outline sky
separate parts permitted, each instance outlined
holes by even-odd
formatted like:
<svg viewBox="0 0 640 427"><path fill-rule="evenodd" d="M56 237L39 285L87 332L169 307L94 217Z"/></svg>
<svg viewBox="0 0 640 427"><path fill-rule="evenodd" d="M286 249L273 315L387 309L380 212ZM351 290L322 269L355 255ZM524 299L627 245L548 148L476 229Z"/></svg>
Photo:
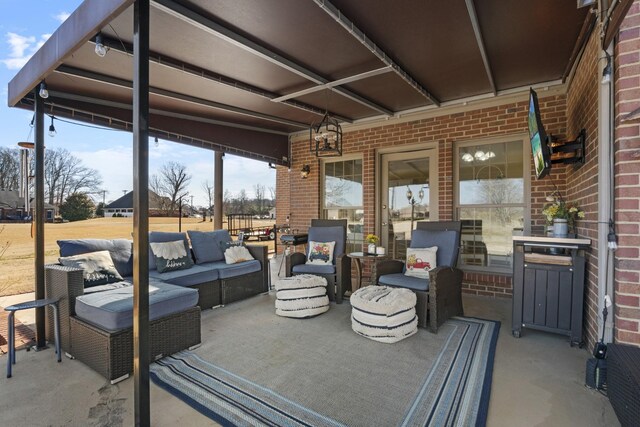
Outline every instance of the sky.
<svg viewBox="0 0 640 427"><path fill-rule="evenodd" d="M17 149L17 141L26 141L31 129L29 125L33 115L30 111L7 107L8 83L32 55L82 1L78 0L0 0L0 145ZM50 148L65 148L75 156L81 159L84 165L98 171L103 181L102 188L107 191L106 202L122 197L124 190L131 191L133 184L132 134L126 132L96 129L55 121L57 136L50 138L47 131L51 119L45 117L45 147ZM150 175L157 174L163 164L169 161L176 161L186 166L192 177L188 190L195 206L207 205L205 192L202 188L202 182L213 183L214 152L167 141L160 139L157 145L152 139L149 143ZM269 168L267 163L226 154L224 158L224 189L230 191L235 197L243 188L249 197L254 197L253 188L255 184L264 184L266 196L270 196L269 187L275 187L275 170ZM95 201L102 201L99 195ZM33 142L33 134L29 140Z"/></svg>

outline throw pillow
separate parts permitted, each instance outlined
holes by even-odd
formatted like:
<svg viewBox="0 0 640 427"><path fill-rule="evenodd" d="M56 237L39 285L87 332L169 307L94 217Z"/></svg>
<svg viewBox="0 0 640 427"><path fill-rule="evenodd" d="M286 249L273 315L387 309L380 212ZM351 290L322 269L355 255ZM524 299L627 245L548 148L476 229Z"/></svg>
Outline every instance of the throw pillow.
<svg viewBox="0 0 640 427"><path fill-rule="evenodd" d="M59 258L59 262L64 266L82 269L83 271L84 287L87 288L100 285L122 281L123 279L115 267L109 251L106 250Z"/></svg>
<svg viewBox="0 0 640 427"><path fill-rule="evenodd" d="M437 266L436 262L437 246L435 246L428 248L407 248L407 258L405 275L421 278L429 278L429 271Z"/></svg>
<svg viewBox="0 0 640 427"><path fill-rule="evenodd" d="M306 264L316 264L323 265L332 264L335 244L335 241L325 242L321 242L309 241L309 253L307 259Z"/></svg>
<svg viewBox="0 0 640 427"><path fill-rule="evenodd" d="M224 255L226 264L233 264L252 260L254 259L247 248L243 245L232 245L227 249L225 250Z"/></svg>
<svg viewBox="0 0 640 427"><path fill-rule="evenodd" d="M193 264L190 254L188 254L185 248L183 240L176 240L178 241L166 242L150 242L149 244L153 253L157 270L160 273L171 271L191 268Z"/></svg>

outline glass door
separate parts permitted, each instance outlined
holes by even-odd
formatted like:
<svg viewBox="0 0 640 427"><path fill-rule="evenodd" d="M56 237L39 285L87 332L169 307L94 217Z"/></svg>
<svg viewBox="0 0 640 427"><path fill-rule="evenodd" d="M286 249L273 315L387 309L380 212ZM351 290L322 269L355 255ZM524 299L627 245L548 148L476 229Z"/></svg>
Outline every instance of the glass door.
<svg viewBox="0 0 640 427"><path fill-rule="evenodd" d="M437 157L436 150L432 149L382 155L381 165L382 169L380 226L382 244L386 247L389 254L395 258L405 258L406 248L411 236L411 230L415 229L416 221L433 220L438 220L438 212Z"/></svg>

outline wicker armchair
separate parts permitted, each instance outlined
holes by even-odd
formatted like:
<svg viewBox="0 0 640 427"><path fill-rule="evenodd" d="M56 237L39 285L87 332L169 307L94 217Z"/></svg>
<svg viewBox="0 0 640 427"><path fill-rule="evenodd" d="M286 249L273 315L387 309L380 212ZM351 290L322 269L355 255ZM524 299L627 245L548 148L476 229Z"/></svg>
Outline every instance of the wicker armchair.
<svg viewBox="0 0 640 427"><path fill-rule="evenodd" d="M285 260L285 269L286 277L290 277L297 274L312 274L327 278L329 299L338 303L342 303L344 293L351 288L351 259L346 255L347 229L347 220L333 220L313 219L308 232L308 241L326 242L331 241L336 241L332 266L322 266L305 264L307 259L309 247L306 254L300 253L293 253L287 256Z"/></svg>
<svg viewBox="0 0 640 427"><path fill-rule="evenodd" d="M405 261L397 260L385 260L376 262L373 267L372 276L372 283L388 286L403 287L411 289L416 293L417 299L416 309L419 327L428 327L432 332L436 333L439 326L452 316L463 315L462 296L462 286L463 272L456 267L460 244L461 225L460 221L450 222L429 222L423 221L417 223L417 228L412 232L411 248L438 246L437 259L437 267L429 272L429 279L423 279L408 277L403 274Z"/></svg>

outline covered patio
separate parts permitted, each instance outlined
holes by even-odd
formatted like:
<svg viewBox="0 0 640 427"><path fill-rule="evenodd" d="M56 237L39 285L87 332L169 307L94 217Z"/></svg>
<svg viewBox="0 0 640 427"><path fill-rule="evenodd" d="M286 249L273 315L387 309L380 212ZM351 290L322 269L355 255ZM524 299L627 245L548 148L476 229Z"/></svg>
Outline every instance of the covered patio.
<svg viewBox="0 0 640 427"><path fill-rule="evenodd" d="M513 258L512 235L546 234L543 208L552 194L578 203L587 215L575 227L576 236L589 239L584 297L583 341L591 349L604 327L605 341L639 345L640 300L638 254L638 113L640 101L636 91L640 74L636 50L640 1L576 1L506 2L372 2L365 5L349 0L216 2L161 0L86 0L60 27L9 84L8 105L35 111L36 203L36 298L44 297L43 196L44 116L48 115L132 131L134 152L134 379L110 388L95 375L67 359L58 368L91 397L83 404L64 405L54 424L87 419L85 409L110 405L121 394L122 423L156 424L194 421L197 413L149 384L148 360L148 139L154 137L216 151L216 228L221 228L223 153L227 152L277 165L276 222L304 232L313 218L346 219L351 226L351 250L361 247L363 235L378 234L386 251L400 257L417 220L462 220L472 249L462 253L460 267L464 268L465 315L501 321L488 425L574 424L608 425L617 421L605 397L583 388L586 352L568 346L564 338L534 331L518 341L510 336ZM560 141L571 140L585 128L584 164L554 164L549 177L536 180L527 132L528 89L537 90L545 131ZM34 363L28 375L18 375L1 391L12 399L34 393L27 378L55 369L38 352L23 363ZM340 150L328 150L313 137L314 126L328 116L341 125ZM507 199L465 199L467 195L494 183L514 185ZM613 298L613 314L605 324L601 316L605 293ZM38 345L44 346L44 312L35 316ZM217 310L203 311L203 342L207 340L207 323ZM10 403L11 420L22 421L19 404ZM616 253L608 243L618 240Z"/></svg>

